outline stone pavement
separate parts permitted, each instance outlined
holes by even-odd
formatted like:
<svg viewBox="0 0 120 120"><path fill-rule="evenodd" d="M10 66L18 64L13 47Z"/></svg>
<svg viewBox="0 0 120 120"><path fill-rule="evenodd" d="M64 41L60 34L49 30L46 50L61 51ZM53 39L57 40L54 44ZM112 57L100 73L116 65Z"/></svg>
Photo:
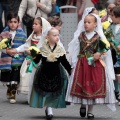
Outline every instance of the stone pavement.
<svg viewBox="0 0 120 120"><path fill-rule="evenodd" d="M27 103L27 96L22 94L18 95L17 96L17 103L15 104L10 104L8 100L7 100L5 95L6 91L6 87L3 87L0 83L0 120L46 120L45 116L44 109L38 109L30 108L28 104ZM70 106L69 106L65 109L53 109L54 115L54 116L53 120L84 120L79 115L79 109L80 105L72 105ZM120 106L117 106L116 104L117 110L118 111L113 112L104 105L98 105L94 107L94 111L95 119L93 120L119 120L120 118ZM85 120L87 120L86 117Z"/></svg>

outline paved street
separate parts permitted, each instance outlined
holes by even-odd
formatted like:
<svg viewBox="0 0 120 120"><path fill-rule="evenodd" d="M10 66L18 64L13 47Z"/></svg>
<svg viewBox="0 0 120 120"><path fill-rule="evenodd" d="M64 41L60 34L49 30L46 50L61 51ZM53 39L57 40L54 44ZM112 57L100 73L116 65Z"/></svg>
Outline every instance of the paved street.
<svg viewBox="0 0 120 120"><path fill-rule="evenodd" d="M8 100L7 100L5 95L6 91L6 87L3 87L0 83L0 120L46 120L45 116L44 109L38 109L30 108L28 104L27 103L27 99L26 101L27 96L22 94L18 95L17 96L17 103L15 104L10 104ZM79 115L79 105L73 105L69 106L65 109L53 109L54 115L54 116L53 120L85 120L83 119L81 119ZM95 106L94 111L95 119L93 120L119 120L120 118L120 108L118 105L117 107L117 111L115 112L113 112L104 105L98 105L100 106ZM84 118L86 119L86 120L88 119Z"/></svg>
<svg viewBox="0 0 120 120"><path fill-rule="evenodd" d="M30 108L28 104L27 103L27 96L22 94L17 95L17 103L15 104L10 104L6 97L6 87L4 87L0 82L0 120L46 120L45 116L44 109L38 109ZM73 105L69 106L65 109L53 109L54 116L53 120L85 120L80 117L79 112L80 105ZM95 119L93 120L119 120L120 118L120 106L117 106L116 104L117 111L113 112L106 106L104 105L98 105L94 107L94 111ZM91 4L91 3L87 2L87 7L92 5ZM87 120L87 118L84 119Z"/></svg>

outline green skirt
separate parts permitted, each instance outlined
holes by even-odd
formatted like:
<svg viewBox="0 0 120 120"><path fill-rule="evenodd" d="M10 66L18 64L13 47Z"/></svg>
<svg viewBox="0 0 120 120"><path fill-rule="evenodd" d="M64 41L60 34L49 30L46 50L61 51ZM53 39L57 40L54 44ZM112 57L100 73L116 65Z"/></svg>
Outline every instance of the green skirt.
<svg viewBox="0 0 120 120"><path fill-rule="evenodd" d="M61 64L60 67L61 79L63 79L63 84L64 82L63 86L62 91L59 95L53 96L54 95L47 93L49 94L40 94L40 92L36 91L36 89L34 88L34 84L33 86L30 99L30 107L37 108L49 107L56 108L66 108L66 104L65 99L66 95L66 91L68 83L68 78L65 70L62 66Z"/></svg>

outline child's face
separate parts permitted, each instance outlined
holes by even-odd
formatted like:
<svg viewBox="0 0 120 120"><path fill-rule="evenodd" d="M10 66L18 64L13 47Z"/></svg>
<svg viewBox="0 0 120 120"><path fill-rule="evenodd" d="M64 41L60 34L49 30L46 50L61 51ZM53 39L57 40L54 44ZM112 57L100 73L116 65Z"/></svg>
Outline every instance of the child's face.
<svg viewBox="0 0 120 120"><path fill-rule="evenodd" d="M10 30L15 31L17 28L19 24L18 20L16 18L12 18L12 19L8 21L8 25L10 29Z"/></svg>
<svg viewBox="0 0 120 120"><path fill-rule="evenodd" d="M117 5L120 5L120 0L116 0Z"/></svg>
<svg viewBox="0 0 120 120"><path fill-rule="evenodd" d="M111 14L110 11L110 10L117 5L114 4L109 4L107 8L107 12L109 16Z"/></svg>
<svg viewBox="0 0 120 120"><path fill-rule="evenodd" d="M58 42L59 40L59 31L58 30L54 28L55 29L51 29L48 34L47 37L48 41L52 44L54 44Z"/></svg>
<svg viewBox="0 0 120 120"><path fill-rule="evenodd" d="M95 27L96 29L97 23L95 21L95 17L93 16L86 16L84 20L84 27L86 32L90 32L94 31Z"/></svg>
<svg viewBox="0 0 120 120"><path fill-rule="evenodd" d="M112 12L110 17L111 17L113 23L117 23L116 24L120 23L120 17L115 17L114 13Z"/></svg>
<svg viewBox="0 0 120 120"><path fill-rule="evenodd" d="M56 26L55 27L59 32L61 30L62 24L61 23Z"/></svg>
<svg viewBox="0 0 120 120"><path fill-rule="evenodd" d="M42 31L42 27L39 20L37 19L35 19L33 23L33 31L36 33L41 33Z"/></svg>

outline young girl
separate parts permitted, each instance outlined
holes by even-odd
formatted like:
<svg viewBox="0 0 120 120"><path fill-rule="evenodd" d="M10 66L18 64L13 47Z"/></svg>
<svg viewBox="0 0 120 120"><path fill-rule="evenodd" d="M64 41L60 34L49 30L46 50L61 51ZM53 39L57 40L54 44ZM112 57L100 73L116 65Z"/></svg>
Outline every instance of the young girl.
<svg viewBox="0 0 120 120"><path fill-rule="evenodd" d="M50 17L49 16L48 21L51 25L53 27L54 27L60 32L62 25L62 21L59 16L52 16L54 17ZM59 34L60 41L59 39L58 43L61 44L62 47L64 45L60 43L62 43L63 43L62 38L61 34L60 36Z"/></svg>
<svg viewBox="0 0 120 120"><path fill-rule="evenodd" d="M32 94L31 92L30 106L36 108L42 108L46 106L46 111L45 109L47 119L51 119L53 117L52 108L64 108L66 107L65 98L67 83L67 77L66 72L65 72L60 64L61 63L70 75L71 69L71 67L68 62L65 56L65 52L64 48L59 45L58 46L59 36L59 32L58 30L54 28L51 28L46 32L47 36L47 40L48 40L44 45L43 43L43 47L40 48L40 54L36 57L35 62L38 63L41 59L41 63L42 62L35 75L35 77L33 85Z"/></svg>
<svg viewBox="0 0 120 120"><path fill-rule="evenodd" d="M44 32L47 28L51 26L49 22L45 19L41 17L39 17L35 19L33 25L33 32L26 41L27 42L23 45L19 47L12 51L14 53L19 52L23 52L27 51L29 47L33 45L33 44L39 48L41 47L45 40L42 36L43 33L44 35ZM28 103L29 103L31 91L33 82L34 75L36 70L37 69L33 68L32 73L28 73L32 75L29 75L29 86L28 99ZM62 47L63 46L61 42L60 41L59 39L59 43Z"/></svg>
<svg viewBox="0 0 120 120"><path fill-rule="evenodd" d="M44 42L42 38L41 38L43 31L47 30L45 29L51 26L47 20L41 17L38 17L34 19L33 28L33 32L26 41L26 43L15 49L12 49L11 52L12 54L16 54L18 52L29 52L28 49L30 46L35 45L33 46L38 46L40 48L42 46L43 42ZM28 94L28 102L29 104L29 100L31 92L32 87L33 79L36 69L34 68L33 67L32 73L28 73L29 75L28 82L29 80L28 90L25 91L29 91ZM21 93L26 92L21 90L23 89L21 88L25 87L20 85L19 90ZM27 60L23 61L26 62L26 61Z"/></svg>
<svg viewBox="0 0 120 120"><path fill-rule="evenodd" d="M77 28L77 30L75 31L73 40L68 44L68 48L69 55L70 57L69 58L71 62L72 53L73 54L74 54L73 51L74 53L73 47L69 47L70 46L72 46L74 44L80 33L80 28L84 27L83 26L83 24L85 16L91 13L98 14L98 11L93 7L89 7L84 10L82 18L79 22Z"/></svg>
<svg viewBox="0 0 120 120"><path fill-rule="evenodd" d="M21 58L17 59L12 56L11 55L10 49L5 49L3 50L2 51L0 61L1 78L2 83L3 82L7 82L7 85L8 89L6 94L10 99L10 103L15 103L16 101L16 92L17 86L19 82L20 78L20 68L24 59L24 54L22 52L18 53L20 57ZM8 38L10 35L12 39L12 48L16 48L24 44L26 39L26 35L25 34L21 28L18 28L19 22L19 18L17 14L13 13L9 13L9 15L7 17L7 21L8 25L3 31L1 34L2 38Z"/></svg>
<svg viewBox="0 0 120 120"><path fill-rule="evenodd" d="M117 49L120 50L120 8L118 5L116 8L115 6L112 10L111 8L111 18L113 22L113 24L111 24L110 29L111 29L114 36L114 38L118 43L118 45ZM119 106L120 104L120 100L119 96L120 92L119 94L120 90L120 68L119 57L120 57L114 49L113 47L112 49L113 55L114 67L116 76L116 80L114 81L115 87L115 92L116 98L119 102Z"/></svg>
<svg viewBox="0 0 120 120"><path fill-rule="evenodd" d="M105 39L102 29L100 19L97 15L93 14L89 14L91 15L87 15L84 19L84 23L81 23L81 28L79 28L80 34L79 36L76 36L76 38L69 46L69 47L73 47L72 55L72 62L73 72L70 78L70 82L69 83L66 97L66 101L72 102L75 103L79 103L81 104L80 113L81 117L85 117L86 115L86 105L88 105L87 116L88 119L92 119L94 118L93 111L93 105L96 104L111 103L112 105L108 107L113 107L112 110L115 110L114 104L116 102L114 94L114 90L113 83L111 79L109 79L108 74L105 73L106 71L105 67L103 63L100 58L102 53L99 51L103 50L101 49L100 40L104 38ZM89 65L88 62L88 58L91 56L93 56L94 60L92 65ZM106 40L106 45L108 44ZM78 39L79 37L79 41Z"/></svg>
<svg viewBox="0 0 120 120"><path fill-rule="evenodd" d="M101 18L101 22L104 22L108 20L108 21L112 22L111 18L110 17L111 12L110 11L112 8L116 6L113 2L108 2L110 1L106 2L105 6L106 8L107 14Z"/></svg>

